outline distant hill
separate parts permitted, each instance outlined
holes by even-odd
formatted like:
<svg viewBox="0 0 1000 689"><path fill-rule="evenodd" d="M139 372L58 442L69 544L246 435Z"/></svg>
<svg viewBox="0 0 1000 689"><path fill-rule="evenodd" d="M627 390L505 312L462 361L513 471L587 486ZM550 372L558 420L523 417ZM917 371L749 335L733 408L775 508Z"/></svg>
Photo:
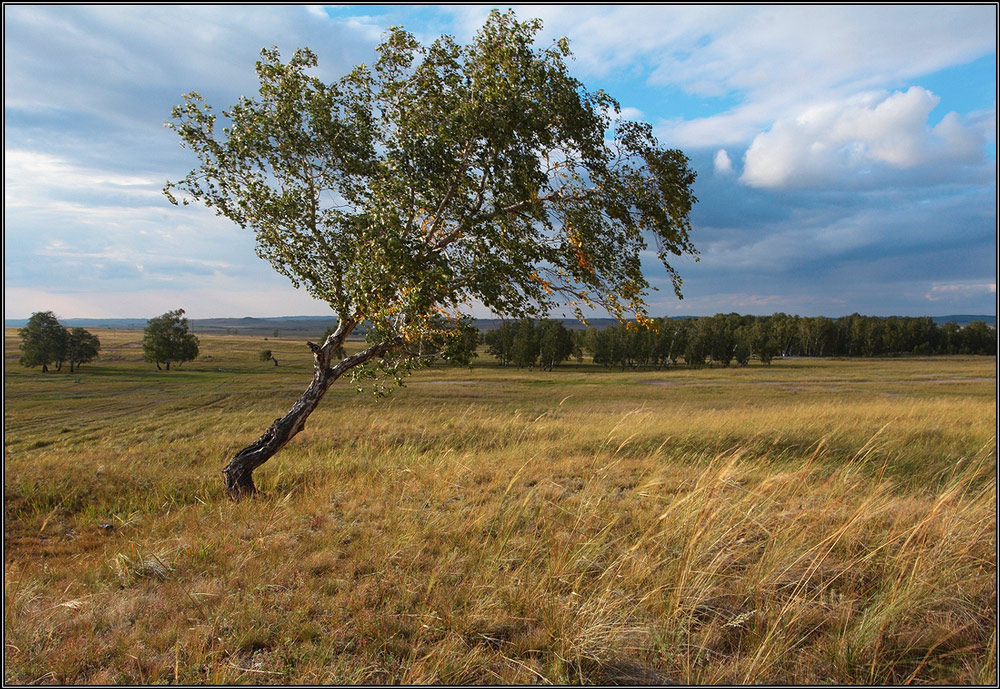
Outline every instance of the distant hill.
<svg viewBox="0 0 1000 689"><path fill-rule="evenodd" d="M996 316L970 315L952 315L950 316L931 317L933 321L938 325L943 325L949 322L953 322L960 326L965 326L975 321L982 321L989 325L996 326Z"/></svg>
<svg viewBox="0 0 1000 689"><path fill-rule="evenodd" d="M261 335L271 336L277 329L280 335L293 335L318 336L329 327L335 326L337 318L320 316L287 316L283 317L255 318L251 317L235 318L188 319L189 326L194 333ZM99 329L143 330L147 323L147 319L118 319L68 318L59 320L61 324L67 327L79 327ZM477 329L485 331L499 328L503 321L499 319L475 319L474 324ZM602 329L618 322L613 318L600 318L587 321L592 326ZM5 327L23 327L28 319L5 319ZM568 329L581 329L585 327L577 319L562 319Z"/></svg>
<svg viewBox="0 0 1000 689"><path fill-rule="evenodd" d="M336 324L336 317L291 316L287 317L257 318L248 317L232 318L188 319L190 329L195 333L222 334L271 335L278 329L279 334L313 336L321 334L328 327ZM61 324L67 327L78 327L99 329L142 330L146 327L147 319L123 318L67 318L59 320ZM5 319L5 327L24 327L28 319Z"/></svg>
<svg viewBox="0 0 1000 689"><path fill-rule="evenodd" d="M319 337L327 328L336 325L336 318L332 316L287 316L283 317L257 318L250 317L231 318L189 319L189 326L194 333L217 334L233 334L259 336L273 336L276 330L279 337ZM148 320L132 318L67 318L60 321L65 327L78 327L98 329L143 330ZM938 326L951 321L963 327L978 319L995 327L997 317L981 315L951 315L930 317ZM498 328L503 321L499 319L474 319L476 329L486 331ZM613 325L618 322L611 318L597 318L588 320L591 326L600 329ZM577 319L561 319L568 329L581 329L585 327ZM5 319L5 327L24 327L28 319ZM690 316L674 316L675 319L686 318Z"/></svg>
<svg viewBox="0 0 1000 689"><path fill-rule="evenodd" d="M285 336L318 337L328 328L336 325L337 319L332 316L293 316L289 317L257 318L246 317L238 318L188 319L194 333L221 334L235 334L273 336L276 330L279 337Z"/></svg>

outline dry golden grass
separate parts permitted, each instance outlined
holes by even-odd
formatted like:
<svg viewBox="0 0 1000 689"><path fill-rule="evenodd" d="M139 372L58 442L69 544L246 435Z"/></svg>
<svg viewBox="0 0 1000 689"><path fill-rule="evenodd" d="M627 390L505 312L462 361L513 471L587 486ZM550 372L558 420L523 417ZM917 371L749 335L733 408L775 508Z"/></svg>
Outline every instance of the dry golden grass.
<svg viewBox="0 0 1000 689"><path fill-rule="evenodd" d="M105 357L77 374L43 374L16 367L16 342L7 330L5 383L5 681L12 683L808 683L993 683L996 677L996 527L995 358L966 358L865 361L785 360L768 368L622 373L572 366L551 373L501 370L484 360L471 369L429 368L385 401L337 387L290 446L256 473L262 497L233 504L224 497L219 471L227 456L251 440L288 407L308 379L309 352L300 342L206 336L201 359L168 374L140 364L136 333L101 333ZM263 348L273 349L281 366L255 360Z"/></svg>

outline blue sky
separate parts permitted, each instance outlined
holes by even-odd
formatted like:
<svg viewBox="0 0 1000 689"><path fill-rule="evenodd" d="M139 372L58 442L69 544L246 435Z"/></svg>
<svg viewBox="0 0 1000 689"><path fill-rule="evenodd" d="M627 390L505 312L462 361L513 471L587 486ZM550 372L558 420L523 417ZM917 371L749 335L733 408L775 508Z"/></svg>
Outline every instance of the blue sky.
<svg viewBox="0 0 1000 689"><path fill-rule="evenodd" d="M698 174L693 238L701 260L679 259L685 298L676 301L661 266L648 265L652 315L710 315L718 312L899 315L996 314L996 5L688 6L546 5L515 7L519 17L543 19L540 45L566 35L574 54L571 70L590 89L602 88L618 99L628 117L649 121L663 144L685 150ZM387 26L402 25L427 42L445 32L467 42L492 6L4 6L5 162L5 318L21 318L48 309L63 317L149 317L180 306L191 318L330 314L328 307L293 287L255 255L252 237L202 207L172 207L160 193L166 179L180 179L195 163L164 124L183 93L196 89L220 109L257 90L253 66L263 46L276 45L286 56L302 45L318 53L320 75L331 80L372 57Z"/></svg>

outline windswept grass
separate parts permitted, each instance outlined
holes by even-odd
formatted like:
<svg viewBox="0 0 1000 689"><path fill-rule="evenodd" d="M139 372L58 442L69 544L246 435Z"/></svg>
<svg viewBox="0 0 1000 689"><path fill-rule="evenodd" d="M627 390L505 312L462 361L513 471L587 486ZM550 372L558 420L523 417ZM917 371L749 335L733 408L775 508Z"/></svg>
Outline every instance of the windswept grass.
<svg viewBox="0 0 1000 689"><path fill-rule="evenodd" d="M219 471L225 460L288 408L309 377L309 351L295 341L205 336L201 358L177 371L157 372L139 361L135 333L100 333L106 356L79 374L43 374L16 367L16 343L8 330L5 387L5 681L12 683L711 683L992 684L996 678L996 524L995 359L967 358L860 361L788 360L746 369L621 373L571 366L553 372L503 371L484 361L472 369L431 368L386 401L354 394L347 384L333 389L301 435L255 475L264 496L234 504L224 497ZM264 347L273 350L281 366L255 360Z"/></svg>

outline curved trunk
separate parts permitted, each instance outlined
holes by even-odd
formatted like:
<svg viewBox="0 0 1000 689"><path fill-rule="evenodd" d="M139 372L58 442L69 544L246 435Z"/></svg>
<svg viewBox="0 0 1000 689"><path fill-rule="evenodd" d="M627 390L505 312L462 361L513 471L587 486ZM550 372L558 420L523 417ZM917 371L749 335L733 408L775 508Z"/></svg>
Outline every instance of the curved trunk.
<svg viewBox="0 0 1000 689"><path fill-rule="evenodd" d="M237 453L222 471L228 495L235 499L258 492L252 480L252 472L275 454L299 432L304 429L306 420L319 403L330 386L343 374L353 368L383 354L397 343L393 340L380 343L342 360L330 368L330 359L356 325L353 321L338 323L337 329L321 347L309 342L314 354L314 375L308 387L284 416L275 420L271 426L254 442Z"/></svg>

